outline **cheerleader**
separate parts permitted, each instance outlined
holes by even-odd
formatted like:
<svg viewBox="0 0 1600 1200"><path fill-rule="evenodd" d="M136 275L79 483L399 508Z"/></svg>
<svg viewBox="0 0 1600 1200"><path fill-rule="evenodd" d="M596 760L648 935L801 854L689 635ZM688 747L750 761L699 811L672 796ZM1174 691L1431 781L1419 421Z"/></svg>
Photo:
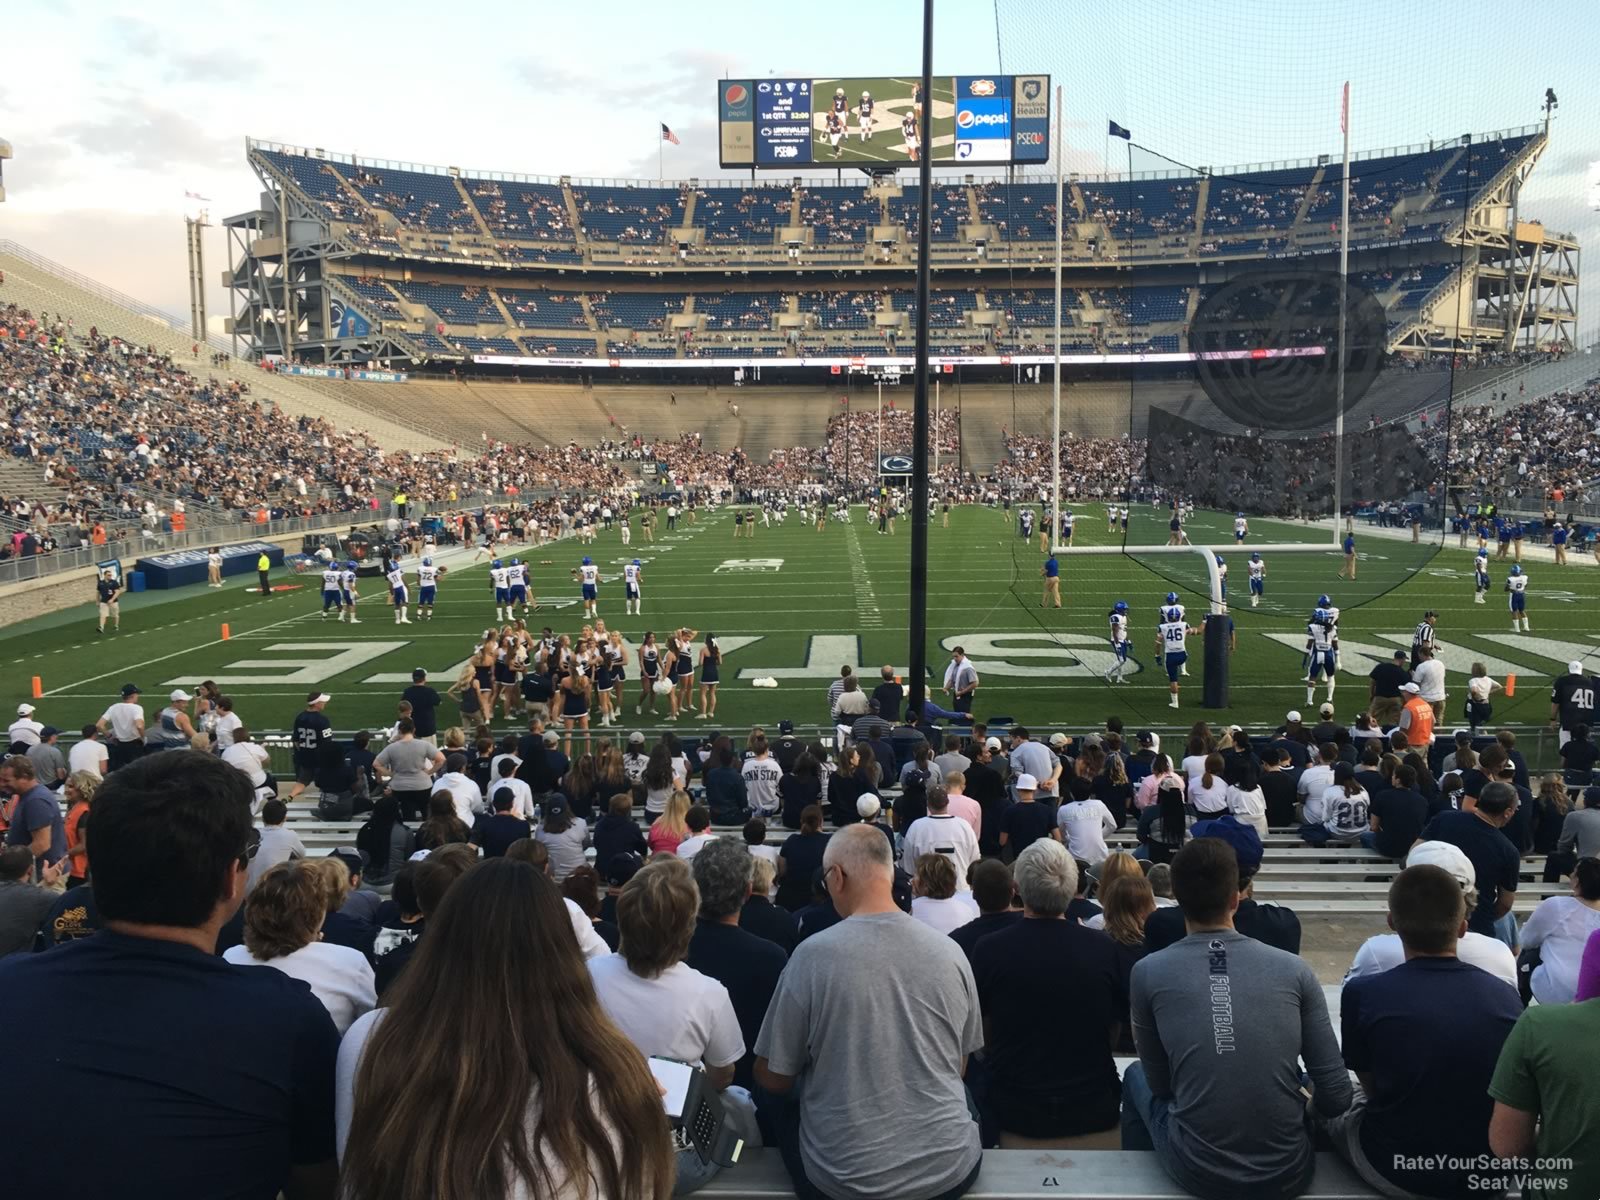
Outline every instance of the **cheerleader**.
<svg viewBox="0 0 1600 1200"><path fill-rule="evenodd" d="M700 657L701 678L700 687L700 712L699 719L706 719L714 716L716 704L716 691L720 676L721 651L713 635L708 633L705 638Z"/></svg>
<svg viewBox="0 0 1600 1200"><path fill-rule="evenodd" d="M636 715L642 715L647 706L655 714L656 693L654 689L661 676L660 651L652 631L646 631L638 651L641 690L639 701L636 707Z"/></svg>
<svg viewBox="0 0 1600 1200"><path fill-rule="evenodd" d="M677 711L695 711L694 683L695 669L692 653L693 641L697 633L686 626L679 630L674 643L674 682L681 695L677 699Z"/></svg>
<svg viewBox="0 0 1600 1200"><path fill-rule="evenodd" d="M475 708L480 720L486 724L492 719L496 686L494 680L495 670L498 659L499 641L497 632L491 629L485 632L483 640L478 651L471 660L473 675L471 686L474 694Z"/></svg>

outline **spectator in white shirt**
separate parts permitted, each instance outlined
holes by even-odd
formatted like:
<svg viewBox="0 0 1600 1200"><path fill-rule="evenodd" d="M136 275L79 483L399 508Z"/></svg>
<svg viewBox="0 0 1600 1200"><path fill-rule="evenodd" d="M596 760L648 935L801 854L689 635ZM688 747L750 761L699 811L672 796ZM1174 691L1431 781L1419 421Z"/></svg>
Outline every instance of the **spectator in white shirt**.
<svg viewBox="0 0 1600 1200"><path fill-rule="evenodd" d="M363 953L351 948L322 941L320 932L327 913L327 889L321 870L316 864L298 861L281 863L262 874L245 903L243 944L229 948L222 957L237 966L275 969L306 984L327 1009L341 1036L355 1019L374 1009L376 1000L374 972Z"/></svg>
<svg viewBox="0 0 1600 1200"><path fill-rule="evenodd" d="M68 767L69 775L84 771L103 777L107 769L108 757L105 745L99 741L99 731L93 724L83 726L80 741L71 748L68 754Z"/></svg>
<svg viewBox="0 0 1600 1200"><path fill-rule="evenodd" d="M509 788L513 794L512 814L522 819L531 819L534 806L532 788L527 782L517 777L518 762L510 756L500 756L498 772L491 776L490 797L501 788Z"/></svg>
<svg viewBox="0 0 1600 1200"><path fill-rule="evenodd" d="M745 761L741 769L746 788L747 802L752 813L763 817L777 814L781 808L778 787L783 774L781 765L771 756L765 732L757 728L752 734L748 744L753 757Z"/></svg>
<svg viewBox="0 0 1600 1200"><path fill-rule="evenodd" d="M233 731L231 743L221 753L222 761L245 774L254 790L260 793L266 787L270 757L266 749L252 741L252 735L248 729L241 724Z"/></svg>
<svg viewBox="0 0 1600 1200"><path fill-rule="evenodd" d="M1089 781L1074 778L1071 785L1072 799L1060 807L1057 820L1064 840L1073 858L1096 867L1108 857L1109 850L1104 837L1117 829L1116 819L1105 804L1091 794Z"/></svg>
<svg viewBox="0 0 1600 1200"><path fill-rule="evenodd" d="M1418 647L1418 661L1412 672L1412 679L1418 686L1421 698L1429 703L1433 709L1436 722L1443 720L1446 700L1445 666L1435 655L1434 649L1429 646Z"/></svg>
<svg viewBox="0 0 1600 1200"><path fill-rule="evenodd" d="M747 1048L726 986L684 964L699 914L699 895L689 863L675 857L653 857L622 889L616 904L620 951L590 960L589 967L599 1001L611 1020L644 1056L669 1059L701 1067L711 1088L721 1093L727 1119L750 1143L756 1141L753 1103L745 1089L730 1086L736 1064ZM677 1193L685 1194L716 1173L716 1166L702 1163L696 1150L679 1151Z"/></svg>
<svg viewBox="0 0 1600 1200"><path fill-rule="evenodd" d="M17 710L17 719L10 726L8 732L10 745L14 747L21 746L25 752L26 747L39 744L43 724L32 718L36 707L27 703L21 703Z"/></svg>
<svg viewBox="0 0 1600 1200"><path fill-rule="evenodd" d="M1304 809L1308 801L1315 801L1318 815L1315 820L1308 812L1303 818L1307 824L1320 823L1320 800L1333 782L1333 765L1338 759L1338 748L1332 743L1326 743L1319 747L1318 761L1303 771L1296 785L1297 796Z"/></svg>
<svg viewBox="0 0 1600 1200"><path fill-rule="evenodd" d="M471 829L476 815L486 811L483 794L477 783L466 773L467 762L464 753L451 753L445 761L445 772L432 783L431 794L447 791L451 794L457 816L467 828ZM527 817L526 812L517 815Z"/></svg>
<svg viewBox="0 0 1600 1200"><path fill-rule="evenodd" d="M948 795L943 787L935 785L927 787L926 795L928 814L911 822L903 837L902 854L902 868L909 874L915 871L918 860L925 854L939 854L948 859L955 870L957 891L969 891L967 876L971 865L981 857L976 834L968 822L949 811Z"/></svg>
<svg viewBox="0 0 1600 1200"><path fill-rule="evenodd" d="M1221 755L1213 752L1205 757L1200 775L1192 777L1188 794L1189 802L1200 816L1213 816L1227 811L1227 797L1228 785L1223 777L1224 761Z"/></svg>
<svg viewBox="0 0 1600 1200"><path fill-rule="evenodd" d="M677 856L685 860L692 860L699 850L714 839L716 835L710 832L711 818L710 811L706 806L697 804L691 807L685 815L685 822L690 834L680 842L675 852Z"/></svg>
<svg viewBox="0 0 1600 1200"><path fill-rule="evenodd" d="M941 933L948 934L978 917L979 910L969 891L958 891L958 877L950 859L941 853L926 853L916 860L912 885L913 895L911 916Z"/></svg>
<svg viewBox="0 0 1600 1200"><path fill-rule="evenodd" d="M1520 943L1524 950L1539 950L1541 959L1529 976L1528 994L1542 1005L1569 1004L1574 1001L1583 954L1591 935L1600 930L1600 859L1584 858L1577 861L1571 877L1571 895L1550 896L1540 902L1528 919L1521 932Z"/></svg>
<svg viewBox="0 0 1600 1200"><path fill-rule="evenodd" d="M216 704L217 714L213 728L216 739L215 744L218 752L226 750L236 738L237 730L243 726L242 719L235 713L232 697L222 696L217 698Z"/></svg>

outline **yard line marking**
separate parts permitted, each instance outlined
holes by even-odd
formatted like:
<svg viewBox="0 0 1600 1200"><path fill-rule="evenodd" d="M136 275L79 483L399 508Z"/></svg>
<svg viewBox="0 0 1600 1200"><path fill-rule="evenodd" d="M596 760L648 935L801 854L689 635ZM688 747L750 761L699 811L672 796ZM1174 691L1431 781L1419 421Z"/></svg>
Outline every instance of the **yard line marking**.
<svg viewBox="0 0 1600 1200"><path fill-rule="evenodd" d="M883 620L870 577L867 571L864 557L854 523L848 526L847 543L858 619L862 628L882 628Z"/></svg>

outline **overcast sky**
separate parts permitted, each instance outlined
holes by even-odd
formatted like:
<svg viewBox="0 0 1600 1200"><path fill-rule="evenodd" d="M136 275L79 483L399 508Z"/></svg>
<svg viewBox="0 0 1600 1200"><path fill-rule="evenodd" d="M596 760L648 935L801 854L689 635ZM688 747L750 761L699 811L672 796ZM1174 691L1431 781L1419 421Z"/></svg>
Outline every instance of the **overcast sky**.
<svg viewBox="0 0 1600 1200"><path fill-rule="evenodd" d="M136 6L86 0L9 0L0 81L0 135L13 143L0 234L165 309L187 312L182 223L186 190L205 195L212 218L254 207L259 187L243 156L246 135L378 158L581 178L656 176L658 123L667 121L683 141L663 151L668 177L717 176L713 81L724 76L910 74L919 67L920 2L879 0L855 6L781 6L758 0L442 6L410 0L259 4L146 0ZM1533 23L1505 3L1244 0L936 0L935 72L1049 72L1065 87L1067 162L1077 170L1101 169L1107 116L1132 129L1138 142L1181 163L1218 167L1339 152L1339 85L1352 81L1352 147L1369 150L1537 123L1546 85L1560 96L1552 143L1524 195L1524 213L1600 246L1600 216L1587 208L1586 165L1600 157L1600 41L1592 0L1542 0ZM226 266L223 234L211 231L208 271L214 281ZM225 292L212 284L212 314L226 312ZM1126 146L1111 147L1112 170L1126 166ZM1136 168L1162 165L1140 154Z"/></svg>

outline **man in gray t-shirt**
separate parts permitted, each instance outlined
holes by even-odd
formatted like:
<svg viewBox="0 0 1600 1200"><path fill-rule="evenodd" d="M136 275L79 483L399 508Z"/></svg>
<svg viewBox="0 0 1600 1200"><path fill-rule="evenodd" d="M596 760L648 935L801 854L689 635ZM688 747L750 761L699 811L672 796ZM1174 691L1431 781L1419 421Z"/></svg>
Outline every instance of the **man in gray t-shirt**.
<svg viewBox="0 0 1600 1200"><path fill-rule="evenodd" d="M926 1200L970 1183L982 1161L979 1131L967 1105L962 1079L967 1057L983 1045L981 1014L970 966L955 942L899 911L892 898L893 868L890 845L873 827L856 825L833 834L824 856L825 882L843 921L801 943L783 973L755 1044L757 1082L774 1094L788 1093L802 1077L797 1130L791 1122L779 1138L785 1162L802 1196L820 1189L835 1200L864 1200L882 1196Z"/></svg>
<svg viewBox="0 0 1600 1200"><path fill-rule="evenodd" d="M1238 862L1232 846L1211 838L1193 840L1172 861L1173 884L1189 936L1135 964L1131 985L1131 1022L1140 1062L1129 1067L1123 1081L1123 1149L1154 1149L1166 1172L1183 1188L1206 1198L1249 1193L1294 1195L1309 1183L1314 1159L1299 1068L1303 1059L1318 1116L1334 1117L1348 1109L1353 1092L1314 972L1301 959L1236 932L1231 921L1238 902Z"/></svg>

